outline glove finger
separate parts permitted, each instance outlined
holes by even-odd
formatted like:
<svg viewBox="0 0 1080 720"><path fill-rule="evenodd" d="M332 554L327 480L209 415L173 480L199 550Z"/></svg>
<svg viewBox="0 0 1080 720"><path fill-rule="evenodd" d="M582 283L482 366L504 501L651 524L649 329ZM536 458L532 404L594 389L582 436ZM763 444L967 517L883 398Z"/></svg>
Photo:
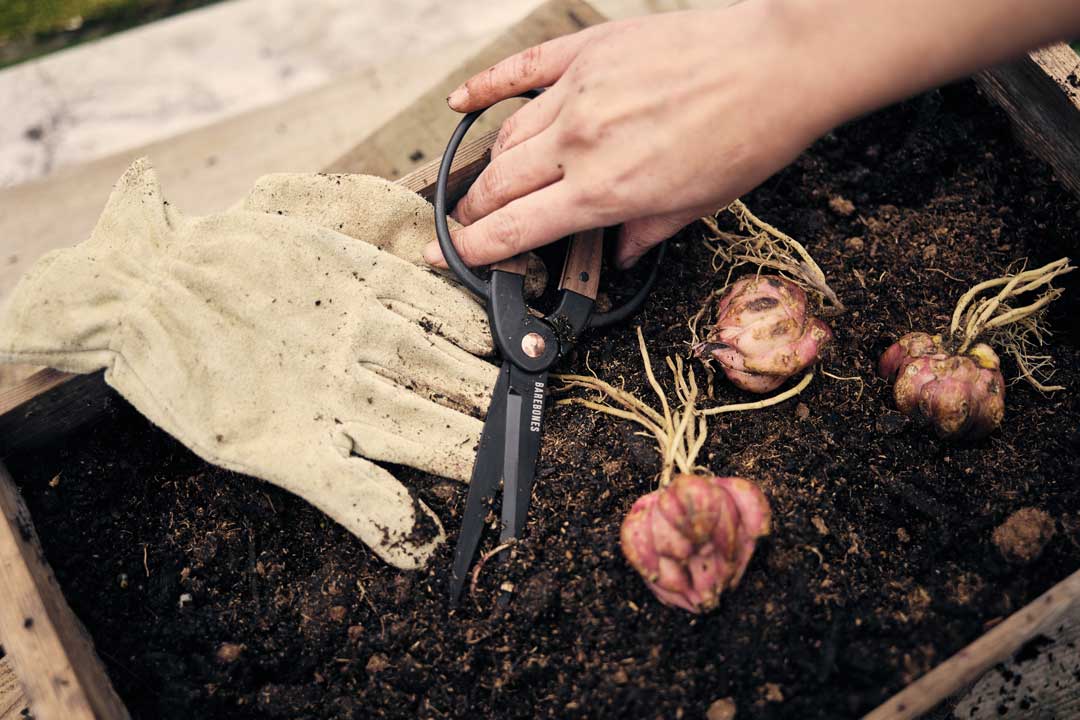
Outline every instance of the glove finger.
<svg viewBox="0 0 1080 720"><path fill-rule="evenodd" d="M366 382L360 382L348 398L349 404L338 409L334 418L337 431L334 444L346 447L354 454L378 461L411 466L429 473L465 482L469 478L483 426L479 419L410 393L399 386L370 376Z"/></svg>
<svg viewBox="0 0 1080 720"><path fill-rule="evenodd" d="M357 328L353 346L353 358L363 369L400 387L438 403L478 417L485 412L498 372L497 368L433 334L426 334L417 326L385 309L385 317ZM357 386L371 384L368 378L356 377Z"/></svg>
<svg viewBox="0 0 1080 720"><path fill-rule="evenodd" d="M364 276L368 286L385 306L400 316L420 326L426 332L440 335L461 348L475 355L491 355L494 351L485 308L473 295L428 271L400 263L385 262L386 258L380 258L366 269Z"/></svg>
<svg viewBox="0 0 1080 720"><path fill-rule="evenodd" d="M368 545L385 561L404 570L421 567L446 536L437 517L386 470L356 455L363 449L342 431L342 424L328 422L314 427L301 420L302 414L256 412L260 405L240 402L241 411L252 411L249 418L210 417L192 424L169 403L138 387L142 380L126 363L118 363L106 377L141 413L166 430L205 461L235 472L257 477L293 493L320 509ZM293 400L307 411L316 408L303 397Z"/></svg>
<svg viewBox="0 0 1080 720"><path fill-rule="evenodd" d="M422 258L422 248L435 234L433 208L426 200L396 184L374 176L343 174L279 173L260 177L250 193L234 210L286 216L307 221L363 241L413 264L435 272L458 286L457 279L450 270L431 268ZM529 274L526 285L526 298L541 296L547 281L546 268L530 253ZM447 218L452 230L460 226L455 219Z"/></svg>
<svg viewBox="0 0 1080 720"><path fill-rule="evenodd" d="M433 208L427 201L415 193L397 184L375 176L352 174L277 173L260 177L247 197L234 210L292 217L347 235L427 270L433 270L422 258L422 248L435 234ZM458 285L452 272L436 269L435 273ZM449 217L452 228L459 225Z"/></svg>
<svg viewBox="0 0 1080 720"><path fill-rule="evenodd" d="M396 184L375 176L348 174L281 173L261 177L241 205L241 210L290 216L342 233L375 246L413 264L423 265L422 248L435 233L432 207L420 196Z"/></svg>
<svg viewBox="0 0 1080 720"><path fill-rule="evenodd" d="M474 356L487 357L494 355L494 348L485 311L478 303L461 303L456 307L436 307L419 297L404 298L379 297L386 309L413 324L416 332L420 332L436 343L444 339L456 348ZM440 349L444 343L439 343Z"/></svg>
<svg viewBox="0 0 1080 720"><path fill-rule="evenodd" d="M77 246L55 251L40 258L22 278L0 314L0 362L32 362L79 374L107 367L114 361L113 342L129 302L142 293L152 280L165 248L172 240L180 218L164 201L156 175L146 159L136 160L118 181L89 239Z"/></svg>
<svg viewBox="0 0 1080 720"><path fill-rule="evenodd" d="M320 451L339 453L330 473L312 480L294 476L284 487L310 502L359 538L387 563L405 570L419 569L425 565L434 551L445 539L445 531L438 517L423 503L416 498L388 471L363 458L352 455L348 445L334 438L335 449L331 450L321 446Z"/></svg>
<svg viewBox="0 0 1080 720"><path fill-rule="evenodd" d="M184 284L197 284L199 294L222 294L220 285L232 282L245 298L255 287L265 291L267 299L281 297L288 291L310 291L310 295L329 306L335 299L355 317L363 318L371 309L394 302L426 331L437 333L476 355L491 354L493 350L484 308L474 296L425 269L414 266L391 254L304 221L256 213L228 213L195 219L185 224L180 250L172 254L169 275L183 277Z"/></svg>
<svg viewBox="0 0 1080 720"><path fill-rule="evenodd" d="M102 261L101 251L110 252L110 259L120 262L128 261L132 268L148 262L164 249L172 238L172 232L181 220L179 213L165 201L156 172L146 157L135 160L118 180L88 241L80 248L96 251L90 254L95 261Z"/></svg>
<svg viewBox="0 0 1080 720"><path fill-rule="evenodd" d="M478 306L471 298L420 269L362 243L344 243L342 236L301 223L262 216L233 214L190 224L196 234L213 240L190 245L184 254L174 256L168 286L161 292L215 299L210 303L163 303L140 319L142 333L153 331L156 340L137 343L152 350L156 360L189 355L185 352L166 353L171 337L191 335L184 328L197 327L216 337L222 348L230 348L230 366L248 368L253 351L285 363L283 353L290 353L289 361L316 366L306 371L344 383L349 372L366 367L407 389L472 414L485 407L497 370L468 352L489 350L491 339ZM418 308L410 303L395 303L396 312L387 308L382 274L419 281L411 284L418 297L430 297L432 290L443 290L444 308ZM172 375L178 378L224 356L220 351L206 358L198 355ZM404 304L417 322L405 317ZM299 348L308 352L293 357Z"/></svg>

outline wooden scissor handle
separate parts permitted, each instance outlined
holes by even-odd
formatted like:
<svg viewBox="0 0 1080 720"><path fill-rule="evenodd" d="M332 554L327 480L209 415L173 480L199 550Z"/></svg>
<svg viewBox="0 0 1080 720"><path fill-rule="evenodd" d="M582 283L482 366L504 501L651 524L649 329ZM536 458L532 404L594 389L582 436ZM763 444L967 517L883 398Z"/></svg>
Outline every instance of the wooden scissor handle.
<svg viewBox="0 0 1080 720"><path fill-rule="evenodd" d="M523 253L498 262L491 266L491 270L499 270L519 275L523 275L527 274L528 257L527 253Z"/></svg>
<svg viewBox="0 0 1080 720"><path fill-rule="evenodd" d="M559 289L572 291L595 300L598 291L603 245L603 229L594 229L577 233L571 237L560 280ZM527 271L527 252L493 264L491 268L524 276Z"/></svg>
<svg viewBox="0 0 1080 720"><path fill-rule="evenodd" d="M604 229L598 228L577 233L571 238L558 289L571 291L595 300L598 292L603 246Z"/></svg>

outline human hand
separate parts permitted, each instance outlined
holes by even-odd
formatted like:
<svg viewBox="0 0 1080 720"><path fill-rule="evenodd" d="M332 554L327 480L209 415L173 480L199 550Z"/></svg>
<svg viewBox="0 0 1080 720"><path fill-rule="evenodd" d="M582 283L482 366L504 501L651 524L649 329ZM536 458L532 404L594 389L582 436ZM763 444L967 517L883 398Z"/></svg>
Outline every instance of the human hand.
<svg viewBox="0 0 1080 720"><path fill-rule="evenodd" d="M492 151L492 160L452 214L464 226L453 234L455 245L468 265L488 264L545 244L580 230L623 223L615 262L624 267L634 264L647 250L698 217L725 205L787 164L833 121L833 114L791 61L795 39L784 12L770 0L758 0L723 10L673 13L604 24L536 46L509 58L467 81L448 98L451 108L468 113L535 87L550 86L546 92L520 109L504 123ZM425 258L436 266L445 264L436 242L425 248Z"/></svg>
<svg viewBox="0 0 1080 720"><path fill-rule="evenodd" d="M461 112L478 110L532 88L550 86L548 91L516 112L503 124L488 166L453 213L464 226L453 234L455 245L470 266L494 262L587 228L623 224L615 259L620 266L631 265L651 247L697 217L725 205L778 171L819 135L854 116L1050 42L1080 33L1080 3L1070 0L908 0L750 0L725 9L655 15L600 25L530 48L473 77L449 96L450 107ZM423 252L428 263L444 265L437 243L431 242Z"/></svg>

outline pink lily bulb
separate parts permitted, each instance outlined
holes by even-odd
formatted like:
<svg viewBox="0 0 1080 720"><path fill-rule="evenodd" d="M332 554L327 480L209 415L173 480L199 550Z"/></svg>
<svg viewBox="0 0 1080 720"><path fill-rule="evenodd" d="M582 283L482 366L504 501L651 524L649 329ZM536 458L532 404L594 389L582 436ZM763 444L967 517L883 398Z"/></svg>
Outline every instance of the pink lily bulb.
<svg viewBox="0 0 1080 720"><path fill-rule="evenodd" d="M828 325L809 313L807 295L798 285L780 276L747 276L735 282L721 300L717 308L716 321L703 342L692 348L697 357L711 357L721 365L726 376L739 388L754 393L770 392L817 360L823 347L832 339L832 333Z"/></svg>
<svg viewBox="0 0 1080 720"><path fill-rule="evenodd" d="M909 415L917 411L927 418L940 436L945 439L978 439L990 433L1001 424L1004 414L1004 382L997 354L986 344L978 343L962 354L954 354L946 349L940 335L913 332L906 335L887 349L879 361L879 375L894 383L894 395L898 411Z"/></svg>
<svg viewBox="0 0 1080 720"><path fill-rule="evenodd" d="M771 513L766 497L755 484L742 478L681 474L675 476L671 483L638 499L624 520L621 529L621 548L629 563L644 579L650 590L662 603L698 614L716 608L723 590L738 586L754 551L757 540L769 533Z"/></svg>

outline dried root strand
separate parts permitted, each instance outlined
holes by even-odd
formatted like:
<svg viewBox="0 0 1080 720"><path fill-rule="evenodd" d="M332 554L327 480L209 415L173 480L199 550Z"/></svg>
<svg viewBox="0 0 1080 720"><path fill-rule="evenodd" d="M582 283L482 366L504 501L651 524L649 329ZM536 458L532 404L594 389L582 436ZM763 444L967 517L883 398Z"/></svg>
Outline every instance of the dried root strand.
<svg viewBox="0 0 1080 720"><path fill-rule="evenodd" d="M728 278L725 282L724 286L711 292L702 304L698 311L688 319L687 326L691 334L691 346L698 345L702 340L699 330L701 322L713 307L716 299L722 295L730 283L730 270Z"/></svg>
<svg viewBox="0 0 1080 720"><path fill-rule="evenodd" d="M599 412L635 422L646 430L656 441L662 458L661 488L670 483L675 467L681 472L690 472L693 468L696 450L692 456L689 449L696 444L699 449L704 440L697 444L694 434L698 429L695 425L690 431L691 439L687 441L687 429L695 412L693 403L696 398L697 389L695 383L689 396L690 404L683 407L681 411L672 412L665 393L656 378L640 327L637 331L638 343L648 381L660 402L662 412L657 411L631 393L592 376L573 375L567 374L555 376L562 384L560 391L581 387L602 393L598 401L575 397L560 399L557 404L574 404L583 406ZM704 436L704 426L700 432Z"/></svg>
<svg viewBox="0 0 1080 720"><path fill-rule="evenodd" d="M683 462L679 467L680 473L689 474L694 470L694 463L707 438L707 422L704 414L697 412L696 407L699 391L693 371L685 371L682 357L676 356L673 362L671 357L666 358L667 364L675 379L677 395L683 408L676 434L679 450L675 457L682 458Z"/></svg>
<svg viewBox="0 0 1080 720"><path fill-rule="evenodd" d="M1067 256L1036 269L1021 271L978 283L962 295L953 312L949 333L958 346L957 353L962 354L980 339L1001 347L1016 360L1021 376L1040 392L1050 392L1065 389L1061 386L1046 384L1053 373L1052 357L1039 352L1050 333L1043 325L1046 308L1062 294L1062 290L1052 286L1053 279L1076 270ZM1028 304L1016 306L1014 302L1019 296L1041 289L1040 294ZM995 294L982 297L979 295L996 288L1001 288Z"/></svg>
<svg viewBox="0 0 1080 720"><path fill-rule="evenodd" d="M728 212L736 219L743 234L728 232L720 229L715 217L703 217L702 221L712 233L712 237L706 240L706 245L714 252L713 263L714 270L718 270L721 264L729 264L728 283L734 268L748 263L779 272L805 289L819 294L823 300L822 315L839 315L847 310L835 292L828 284L824 273L803 245L777 228L755 216L741 200L736 200L720 212Z"/></svg>
<svg viewBox="0 0 1080 720"><path fill-rule="evenodd" d="M1048 385L1055 372L1053 359L1050 355L1040 352L1050 334L1040 321L1046 310L1042 310L1035 314L1027 317L1011 325L999 329L994 339L1015 359L1021 379L1025 380L1041 393L1049 393L1067 389L1061 385Z"/></svg>
<svg viewBox="0 0 1080 720"><path fill-rule="evenodd" d="M1062 258L1039 268L1020 272L985 281L974 286L961 296L954 310L949 333L955 337L961 333L965 344L960 348L961 353L985 330L1015 322L1040 310L1059 296L1061 291L1048 286L1054 279L1075 269L1068 258ZM1014 309L1005 304L1007 300L1043 287L1049 288L1030 305ZM1004 286L997 294L976 301L977 296L985 291L999 286Z"/></svg>
<svg viewBox="0 0 1080 720"><path fill-rule="evenodd" d="M700 414L707 416L762 409L778 404L797 396L810 384L814 376L814 371L810 369L795 386L770 397L756 401L723 405L701 410Z"/></svg>
<svg viewBox="0 0 1080 720"><path fill-rule="evenodd" d="M665 393L655 375L640 326L637 330L638 345L649 384L659 400L662 411L658 411L631 393L593 376L563 374L554 376L562 383L558 391L582 388L600 393L600 399L570 397L557 400L558 404L583 406L595 411L635 422L656 440L662 460L659 487L666 487L671 481L676 469L683 474L690 474L697 470L696 460L707 438L707 416L760 409L780 403L797 395L808 386L814 374L809 371L797 385L772 397L757 401L701 409L697 407L700 391L693 369L685 365L681 357L667 358L666 362L675 379L675 391L681 408L673 411Z"/></svg>
<svg viewBox="0 0 1080 720"><path fill-rule="evenodd" d="M516 540L512 538L506 542L502 543L488 552L484 553L476 564L471 574L470 587L470 597L475 598L476 596L480 573L487 562L503 551L508 549L514 545Z"/></svg>

